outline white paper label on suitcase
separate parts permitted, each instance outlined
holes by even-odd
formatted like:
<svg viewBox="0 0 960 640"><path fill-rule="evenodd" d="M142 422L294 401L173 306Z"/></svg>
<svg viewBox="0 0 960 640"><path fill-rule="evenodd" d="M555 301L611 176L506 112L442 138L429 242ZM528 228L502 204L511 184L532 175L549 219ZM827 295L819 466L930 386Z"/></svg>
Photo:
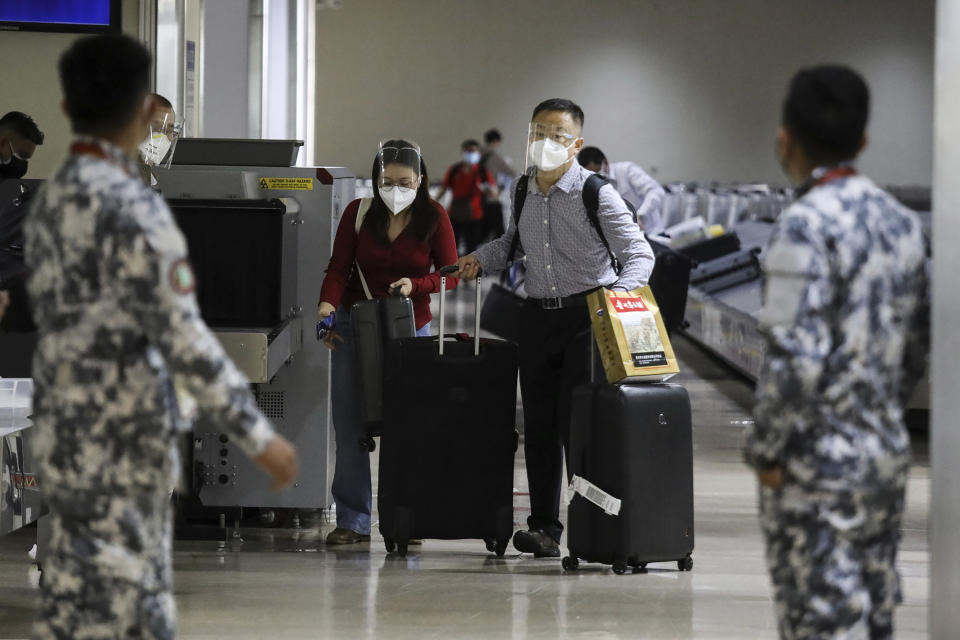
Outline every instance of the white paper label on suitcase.
<svg viewBox="0 0 960 640"><path fill-rule="evenodd" d="M570 495L578 493L590 502L601 508L609 515L618 515L621 508L621 500L610 495L580 476L574 475L569 487Z"/></svg>

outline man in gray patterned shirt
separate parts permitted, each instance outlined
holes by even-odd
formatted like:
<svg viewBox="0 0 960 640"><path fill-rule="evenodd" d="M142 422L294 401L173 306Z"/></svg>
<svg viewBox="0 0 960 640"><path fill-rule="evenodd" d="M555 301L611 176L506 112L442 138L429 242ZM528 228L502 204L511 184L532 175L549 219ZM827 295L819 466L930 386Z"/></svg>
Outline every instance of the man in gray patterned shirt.
<svg viewBox="0 0 960 640"><path fill-rule="evenodd" d="M169 488L177 475L177 425L173 415L172 381L196 399L200 412L225 432L273 478L275 489L289 485L297 474L296 456L289 442L276 433L259 410L243 375L238 371L200 317L185 242L163 200L141 182L136 149L146 136L155 101L147 94L151 56L140 44L125 36L99 36L77 40L59 61L65 108L77 137L67 158L38 193L25 225L25 254L31 274L27 288L40 333L34 364L34 444L39 460L42 490L50 505L52 537L45 567L37 638L174 638L175 614L172 581Z"/></svg>
<svg viewBox="0 0 960 640"><path fill-rule="evenodd" d="M591 224L583 198L584 183L593 174L578 164L575 157L585 142L581 136L584 116L579 106L567 99L549 99L535 107L528 137L526 194L521 209L516 209L506 234L459 260L460 278L474 278L480 269L489 274L505 269L517 234L516 256L525 256L527 298L520 320L520 379L524 408L524 444L531 503L528 530L515 533L514 547L539 557L558 557L562 526L558 518L562 476L562 460L569 441L570 403L573 388L588 380L590 325L585 296L600 287L630 290L647 284L655 258L623 200L609 183L599 189L598 219L602 237Z"/></svg>
<svg viewBox="0 0 960 640"><path fill-rule="evenodd" d="M909 436L904 424L904 407L925 367L929 346L925 243L919 218L851 166L864 144L870 92L858 73L845 67L823 66L800 70L790 84L777 137L777 155L786 174L798 187L798 200L780 214L764 254L765 304L761 319L767 349L756 390L755 423L746 430L744 457L760 479L759 504L781 638L892 638L894 607L902 598L896 564L910 456Z"/></svg>

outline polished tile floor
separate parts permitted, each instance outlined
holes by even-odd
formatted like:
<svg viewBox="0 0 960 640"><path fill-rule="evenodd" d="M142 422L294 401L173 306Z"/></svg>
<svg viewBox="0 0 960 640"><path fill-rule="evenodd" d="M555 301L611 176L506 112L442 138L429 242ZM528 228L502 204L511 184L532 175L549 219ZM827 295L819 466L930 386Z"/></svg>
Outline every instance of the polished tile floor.
<svg viewBox="0 0 960 640"><path fill-rule="evenodd" d="M743 422L749 420L750 386L679 338L676 346L684 371L678 380L689 388L694 410L696 542L694 571L680 574L674 565L652 565L648 574L616 576L604 567L585 565L576 574L565 574L556 560L537 560L511 552L501 560L487 553L479 541L447 542L429 540L405 559L387 555L380 540L347 549L327 549L320 542L329 525L299 529L242 529L243 542L177 541L175 554L176 586L181 638L398 638L596 638L702 638L759 639L776 637L770 594L757 524L753 478L739 462L738 443ZM926 536L929 485L927 454L920 442L909 486L908 509L900 562L906 600L897 613L897 638L926 638L929 564ZM28 585L29 561L26 554L33 532L28 529L0 539L0 638L27 637L37 593ZM518 523L527 516L523 463L518 455L516 478Z"/></svg>

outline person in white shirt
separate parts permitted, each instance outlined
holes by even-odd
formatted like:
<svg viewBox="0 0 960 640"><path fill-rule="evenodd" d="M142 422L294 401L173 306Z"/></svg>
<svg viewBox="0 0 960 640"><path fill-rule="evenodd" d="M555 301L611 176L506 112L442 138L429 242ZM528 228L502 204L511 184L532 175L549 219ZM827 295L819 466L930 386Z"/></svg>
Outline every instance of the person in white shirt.
<svg viewBox="0 0 960 640"><path fill-rule="evenodd" d="M644 232L649 235L656 235L664 230L661 208L665 197L664 189L636 163L628 161L609 163L606 157L598 147L583 147L578 156L578 162L585 168L605 176L623 198L635 207L637 220Z"/></svg>

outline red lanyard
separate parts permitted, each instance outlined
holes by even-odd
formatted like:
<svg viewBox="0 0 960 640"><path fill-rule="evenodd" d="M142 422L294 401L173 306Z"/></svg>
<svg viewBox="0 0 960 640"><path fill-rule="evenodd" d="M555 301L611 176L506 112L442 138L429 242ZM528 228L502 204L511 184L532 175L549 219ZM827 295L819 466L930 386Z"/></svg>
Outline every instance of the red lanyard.
<svg viewBox="0 0 960 640"><path fill-rule="evenodd" d="M98 144L83 142L74 142L69 149L70 155L90 155L105 160L109 160L108 156L104 150Z"/></svg>
<svg viewBox="0 0 960 640"><path fill-rule="evenodd" d="M74 156L89 155L106 161L119 167L129 175L133 176L128 167L110 157L102 147L95 143L78 141L71 144L69 150L70 154Z"/></svg>
<svg viewBox="0 0 960 640"><path fill-rule="evenodd" d="M837 167L827 171L821 176L815 180L811 186L819 186L835 180L856 175L857 171L852 167Z"/></svg>
<svg viewBox="0 0 960 640"><path fill-rule="evenodd" d="M840 166L824 171L823 174L816 178L812 175L795 191L794 198L798 199L804 196L814 188L835 180L856 175L856 171L853 167L845 166ZM814 173L819 172L816 169Z"/></svg>

